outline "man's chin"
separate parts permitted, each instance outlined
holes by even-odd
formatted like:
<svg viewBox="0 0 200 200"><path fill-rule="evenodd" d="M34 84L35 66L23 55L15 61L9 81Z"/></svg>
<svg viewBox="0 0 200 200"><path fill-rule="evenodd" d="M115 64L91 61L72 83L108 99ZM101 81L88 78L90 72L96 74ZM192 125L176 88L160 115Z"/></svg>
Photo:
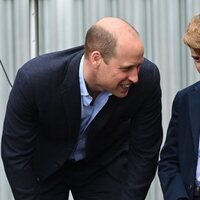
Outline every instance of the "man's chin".
<svg viewBox="0 0 200 200"><path fill-rule="evenodd" d="M126 92L117 92L114 94L113 95L119 98L123 98L127 96L128 95L128 91Z"/></svg>

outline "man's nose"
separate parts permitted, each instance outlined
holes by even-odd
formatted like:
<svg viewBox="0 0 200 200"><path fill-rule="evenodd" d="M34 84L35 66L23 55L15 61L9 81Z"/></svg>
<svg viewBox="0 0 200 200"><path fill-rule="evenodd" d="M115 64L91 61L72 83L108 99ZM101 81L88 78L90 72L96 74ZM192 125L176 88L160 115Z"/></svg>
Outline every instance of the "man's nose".
<svg viewBox="0 0 200 200"><path fill-rule="evenodd" d="M134 68L130 71L129 76L128 78L131 82L136 83L138 82L138 77L139 69L140 68L136 67Z"/></svg>

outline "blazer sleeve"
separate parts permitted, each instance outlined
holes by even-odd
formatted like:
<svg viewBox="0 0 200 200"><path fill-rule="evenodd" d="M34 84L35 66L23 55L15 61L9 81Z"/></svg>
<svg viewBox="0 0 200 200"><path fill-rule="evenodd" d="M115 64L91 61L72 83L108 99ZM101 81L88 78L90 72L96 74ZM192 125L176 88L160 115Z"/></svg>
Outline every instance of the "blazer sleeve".
<svg viewBox="0 0 200 200"><path fill-rule="evenodd" d="M122 197L123 200L144 200L145 198L151 183L156 173L159 152L162 140L161 110L161 100L160 77L157 67L153 66L153 72L151 77L151 81L146 82L151 82L148 86L147 84L143 87L149 87L150 90L148 96L144 101L137 115L132 119L131 132L131 138L129 150L128 169L127 177L126 177L123 190Z"/></svg>
<svg viewBox="0 0 200 200"><path fill-rule="evenodd" d="M181 176L180 174L178 156L178 148L177 150L178 143L177 139L178 129L178 122L180 106L180 97L179 93L177 93L172 106L172 114L171 118L167 132L167 135L166 140L161 152L161 158L159 162L158 173L162 188L164 197L165 200L176 200L180 198L184 198L189 199Z"/></svg>
<svg viewBox="0 0 200 200"><path fill-rule="evenodd" d="M1 148L2 152L2 158L6 174L13 193L16 200L37 200L38 183L37 179L31 166L32 160L33 158L34 146L37 135L37 127L36 123L37 119L37 112L34 105L34 99L32 93L32 89L29 81L26 75L23 70L19 70L9 97L4 123L2 138L2 143Z"/></svg>

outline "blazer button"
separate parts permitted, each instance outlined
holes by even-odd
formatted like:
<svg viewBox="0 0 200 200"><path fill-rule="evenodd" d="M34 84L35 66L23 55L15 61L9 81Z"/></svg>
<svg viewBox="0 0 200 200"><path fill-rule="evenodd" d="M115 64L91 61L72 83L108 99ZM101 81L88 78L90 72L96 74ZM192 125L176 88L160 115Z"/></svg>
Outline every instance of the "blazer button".
<svg viewBox="0 0 200 200"><path fill-rule="evenodd" d="M40 178L38 177L36 178L37 182L40 182Z"/></svg>
<svg viewBox="0 0 200 200"><path fill-rule="evenodd" d="M193 189L193 185L191 183L188 187L189 190L192 190Z"/></svg>
<svg viewBox="0 0 200 200"><path fill-rule="evenodd" d="M55 168L58 169L62 166L57 162L54 162Z"/></svg>

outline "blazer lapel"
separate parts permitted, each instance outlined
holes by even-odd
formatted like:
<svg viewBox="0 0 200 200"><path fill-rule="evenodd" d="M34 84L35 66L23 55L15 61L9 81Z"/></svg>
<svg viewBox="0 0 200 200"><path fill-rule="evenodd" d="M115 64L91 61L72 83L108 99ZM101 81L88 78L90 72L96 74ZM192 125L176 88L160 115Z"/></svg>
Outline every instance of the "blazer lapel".
<svg viewBox="0 0 200 200"><path fill-rule="evenodd" d="M199 143L200 127L200 89L198 84L194 92L192 92L189 96L189 105L190 121L194 143L195 151L196 153L198 150Z"/></svg>
<svg viewBox="0 0 200 200"><path fill-rule="evenodd" d="M83 53L79 53L77 57L73 58L73 59L70 63L69 67L68 67L65 79L61 87L61 92L63 100L64 107L66 114L66 118L67 118L66 122L68 126L68 131L69 139L75 142L77 137L78 137L80 125L81 113L81 98L80 94L79 77L79 66L82 54Z"/></svg>
<svg viewBox="0 0 200 200"><path fill-rule="evenodd" d="M100 111L93 120L86 130L87 131L94 133L94 132L98 132L98 130L102 130L102 129L109 120L111 116L115 110L116 106L118 105L117 102L118 102L118 98L112 95L111 95L108 100L104 107Z"/></svg>

